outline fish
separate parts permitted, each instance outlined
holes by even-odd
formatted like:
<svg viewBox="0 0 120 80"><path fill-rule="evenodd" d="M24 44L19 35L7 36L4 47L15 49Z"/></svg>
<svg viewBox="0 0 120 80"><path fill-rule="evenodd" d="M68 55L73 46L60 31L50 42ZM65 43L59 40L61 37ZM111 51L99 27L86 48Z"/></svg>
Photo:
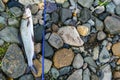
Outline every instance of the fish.
<svg viewBox="0 0 120 80"><path fill-rule="evenodd" d="M32 71L37 74L37 71L33 63L34 51L34 38L33 25L32 16L30 8L25 7L25 8L22 18L20 27L20 31L23 44L27 59L28 65L31 71Z"/></svg>

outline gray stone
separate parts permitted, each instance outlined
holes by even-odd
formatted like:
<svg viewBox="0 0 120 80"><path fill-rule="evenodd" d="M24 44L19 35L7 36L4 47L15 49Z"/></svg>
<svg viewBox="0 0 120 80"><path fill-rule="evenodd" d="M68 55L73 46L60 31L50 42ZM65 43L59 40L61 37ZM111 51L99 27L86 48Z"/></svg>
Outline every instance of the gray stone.
<svg viewBox="0 0 120 80"><path fill-rule="evenodd" d="M92 74L91 76L91 80L99 80L98 76L96 74Z"/></svg>
<svg viewBox="0 0 120 80"><path fill-rule="evenodd" d="M47 21L51 20L50 15L51 14L46 14L45 17L46 22Z"/></svg>
<svg viewBox="0 0 120 80"><path fill-rule="evenodd" d="M93 0L78 0L78 3L84 7L90 8L93 3Z"/></svg>
<svg viewBox="0 0 120 80"><path fill-rule="evenodd" d="M68 1L67 1L63 3L62 6L64 8L68 8L70 5Z"/></svg>
<svg viewBox="0 0 120 80"><path fill-rule="evenodd" d="M8 25L10 26L19 27L19 23L18 20L17 20L13 18L9 18L8 21Z"/></svg>
<svg viewBox="0 0 120 80"><path fill-rule="evenodd" d="M82 80L83 76L82 75L82 71L83 73L82 69L78 69L80 70L77 70L70 75L67 80Z"/></svg>
<svg viewBox="0 0 120 80"><path fill-rule="evenodd" d="M100 63L107 63L110 59L110 54L106 48L107 47L103 47L102 51L100 52L99 59Z"/></svg>
<svg viewBox="0 0 120 80"><path fill-rule="evenodd" d="M50 15L52 16L52 20L54 23L58 22L59 18L59 16L57 12L54 12Z"/></svg>
<svg viewBox="0 0 120 80"><path fill-rule="evenodd" d="M10 11L15 17L19 17L22 16L23 13L21 9L17 7L12 7L11 9L10 7Z"/></svg>
<svg viewBox="0 0 120 80"><path fill-rule="evenodd" d="M5 5L2 0L0 0L0 12L3 12L5 9Z"/></svg>
<svg viewBox="0 0 120 80"><path fill-rule="evenodd" d="M61 22L63 22L68 19L72 17L72 11L70 9L62 8L60 13L61 15ZM66 13L67 13L67 14L66 15Z"/></svg>
<svg viewBox="0 0 120 80"><path fill-rule="evenodd" d="M32 14L36 14L38 12L39 8L37 4L33 4L33 6L32 4L30 9Z"/></svg>
<svg viewBox="0 0 120 80"><path fill-rule="evenodd" d="M90 74L91 76L90 71L88 68L84 70L83 73L83 80L90 80Z"/></svg>
<svg viewBox="0 0 120 80"><path fill-rule="evenodd" d="M45 40L48 40L51 34L52 33L46 33L45 38Z"/></svg>
<svg viewBox="0 0 120 80"><path fill-rule="evenodd" d="M119 5L120 4L120 0L113 0L113 2L117 5Z"/></svg>
<svg viewBox="0 0 120 80"><path fill-rule="evenodd" d="M7 25L7 19L6 21L5 17L0 16L0 27L5 27L6 23Z"/></svg>
<svg viewBox="0 0 120 80"><path fill-rule="evenodd" d="M95 22L91 19L87 21L89 22L88 23L92 26L96 25L95 24Z"/></svg>
<svg viewBox="0 0 120 80"><path fill-rule="evenodd" d="M77 54L74 59L73 62L73 67L79 69L77 68L81 68L83 65L83 57L79 54Z"/></svg>
<svg viewBox="0 0 120 80"><path fill-rule="evenodd" d="M97 60L99 55L99 46L98 46L94 48L92 54L93 56L91 57L95 60Z"/></svg>
<svg viewBox="0 0 120 80"><path fill-rule="evenodd" d="M6 80L5 76L1 73L0 74L0 80Z"/></svg>
<svg viewBox="0 0 120 80"><path fill-rule="evenodd" d="M56 33L52 33L49 39L48 40L48 41L51 45L52 46L57 49L61 48L62 46L63 48L63 41L61 37Z"/></svg>
<svg viewBox="0 0 120 80"><path fill-rule="evenodd" d="M34 78L32 74L25 74L27 75L23 75L23 76L18 79L20 80L34 80Z"/></svg>
<svg viewBox="0 0 120 80"><path fill-rule="evenodd" d="M0 40L0 45L1 47L4 43L4 42L1 38Z"/></svg>
<svg viewBox="0 0 120 80"><path fill-rule="evenodd" d="M120 4L116 6L115 10L116 14L120 16Z"/></svg>
<svg viewBox="0 0 120 80"><path fill-rule="evenodd" d="M105 7L103 6L97 6L95 9L95 13L100 14L104 12L105 11Z"/></svg>
<svg viewBox="0 0 120 80"><path fill-rule="evenodd" d="M45 57L49 57L53 56L54 52L52 47L48 44L49 43L45 41Z"/></svg>
<svg viewBox="0 0 120 80"><path fill-rule="evenodd" d="M64 67L59 70L60 76L64 75L70 72L71 67L69 66L65 67Z"/></svg>
<svg viewBox="0 0 120 80"><path fill-rule="evenodd" d="M91 66L97 68L97 66L95 62L92 57L86 57L85 56L84 61L90 65Z"/></svg>
<svg viewBox="0 0 120 80"><path fill-rule="evenodd" d="M102 40L106 38L106 34L102 31L99 31L97 35L97 39L100 40Z"/></svg>
<svg viewBox="0 0 120 80"><path fill-rule="evenodd" d="M17 78L25 73L26 67L27 69L27 64L25 62L24 58L23 53L19 47L17 46L19 45L13 44L11 45L10 45L3 59L2 60L2 69L4 73L8 76L12 78Z"/></svg>
<svg viewBox="0 0 120 80"><path fill-rule="evenodd" d="M7 42L12 42L19 43L18 36L18 30L15 28L11 27L8 27L4 28L4 29L0 31L0 38Z"/></svg>
<svg viewBox="0 0 120 80"><path fill-rule="evenodd" d="M108 16L104 21L105 25L106 32L107 31L111 34L116 34L120 33L120 19L117 18L112 16ZM113 28L113 26L114 26L114 27Z"/></svg>
<svg viewBox="0 0 120 80"><path fill-rule="evenodd" d="M102 21L96 18L95 20L95 24L96 30L99 30L97 31L102 30L104 29L104 25Z"/></svg>
<svg viewBox="0 0 120 80"><path fill-rule="evenodd" d="M51 71L53 78L57 79L59 75L59 71L55 68L52 68Z"/></svg>
<svg viewBox="0 0 120 80"><path fill-rule="evenodd" d="M110 13L115 13L115 7L116 7L114 3L112 2L110 2L110 3L106 5L106 11Z"/></svg>
<svg viewBox="0 0 120 80"><path fill-rule="evenodd" d="M51 13L57 10L57 5L54 3L47 2L46 5L46 13Z"/></svg>

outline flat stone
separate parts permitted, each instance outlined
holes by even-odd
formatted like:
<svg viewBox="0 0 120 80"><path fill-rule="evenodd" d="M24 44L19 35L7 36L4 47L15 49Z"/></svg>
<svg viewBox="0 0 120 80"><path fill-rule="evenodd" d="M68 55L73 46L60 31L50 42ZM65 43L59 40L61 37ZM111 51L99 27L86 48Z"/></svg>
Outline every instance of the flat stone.
<svg viewBox="0 0 120 80"><path fill-rule="evenodd" d="M8 27L4 28L4 29L0 31L0 38L7 42L13 42L11 43L15 42L13 43L19 43L18 36L18 30L15 28L11 27Z"/></svg>
<svg viewBox="0 0 120 80"><path fill-rule="evenodd" d="M59 19L59 16L57 12L53 12L51 15L52 17L52 21L55 23L57 23Z"/></svg>
<svg viewBox="0 0 120 80"><path fill-rule="evenodd" d="M93 57L91 57L95 60L97 60L99 55L99 46L98 46L94 48L92 53Z"/></svg>
<svg viewBox="0 0 120 80"><path fill-rule="evenodd" d="M90 80L90 74L91 76L90 71L88 68L84 70L83 73L83 80Z"/></svg>
<svg viewBox="0 0 120 80"><path fill-rule="evenodd" d="M112 49L113 55L120 57L120 42L113 44Z"/></svg>
<svg viewBox="0 0 120 80"><path fill-rule="evenodd" d="M18 79L20 80L34 80L33 75L31 74L25 74L27 75L23 75L23 76Z"/></svg>
<svg viewBox="0 0 120 80"><path fill-rule="evenodd" d="M27 67L27 63L26 65L24 58L23 53L19 47L17 46L19 45L13 44L11 45L10 45L3 59L2 60L2 69L4 73L8 76L12 78L17 78L24 74Z"/></svg>
<svg viewBox="0 0 120 80"><path fill-rule="evenodd" d="M1 47L4 43L4 42L1 38L0 40L0 45Z"/></svg>
<svg viewBox="0 0 120 80"><path fill-rule="evenodd" d="M67 1L63 3L62 6L64 8L68 8L70 5L68 1Z"/></svg>
<svg viewBox="0 0 120 80"><path fill-rule="evenodd" d="M95 21L95 27L97 31L102 30L104 29L104 25L102 21L96 18Z"/></svg>
<svg viewBox="0 0 120 80"><path fill-rule="evenodd" d="M74 55L73 51L71 49L67 49L63 48L64 49L61 49L56 52L55 53L54 57L53 58L54 65L56 68L60 68L71 65L72 61L73 61Z"/></svg>
<svg viewBox="0 0 120 80"><path fill-rule="evenodd" d="M97 35L97 39L100 40L102 40L106 38L106 34L102 31L99 31Z"/></svg>
<svg viewBox="0 0 120 80"><path fill-rule="evenodd" d="M3 12L5 9L5 5L2 0L0 2L0 12Z"/></svg>
<svg viewBox="0 0 120 80"><path fill-rule="evenodd" d="M0 16L0 29L4 27L5 27L5 26L7 23L6 19L5 18L5 17Z"/></svg>
<svg viewBox="0 0 120 80"><path fill-rule="evenodd" d="M44 8L44 2L40 2L39 4L38 2L38 8L41 10L45 9Z"/></svg>
<svg viewBox="0 0 120 80"><path fill-rule="evenodd" d="M37 43L36 45L35 43L34 49L35 53L40 53L41 51L41 43Z"/></svg>
<svg viewBox="0 0 120 80"><path fill-rule="evenodd" d="M19 23L18 20L17 20L13 18L9 18L8 21L8 25L10 26L19 27Z"/></svg>
<svg viewBox="0 0 120 80"><path fill-rule="evenodd" d="M64 75L68 73L69 73L69 72L71 68L70 66L66 66L68 67L64 67L59 70L60 76Z"/></svg>
<svg viewBox="0 0 120 80"><path fill-rule="evenodd" d="M120 16L120 4L116 6L115 10L116 14Z"/></svg>
<svg viewBox="0 0 120 80"><path fill-rule="evenodd" d="M115 13L115 9L116 5L112 2L111 2L107 4L106 7L106 11L110 13Z"/></svg>
<svg viewBox="0 0 120 80"><path fill-rule="evenodd" d="M120 71L114 71L113 74L114 79L119 79L120 77Z"/></svg>
<svg viewBox="0 0 120 80"><path fill-rule="evenodd" d="M57 5L54 3L47 2L46 5L46 13L51 13L57 10Z"/></svg>
<svg viewBox="0 0 120 80"><path fill-rule="evenodd" d="M22 16L23 13L21 9L17 7L12 7L11 9L10 7L10 11L15 17L19 17Z"/></svg>
<svg viewBox="0 0 120 80"><path fill-rule="evenodd" d="M52 33L50 36L50 39L49 37L48 41L51 45L52 46L57 49L61 48L62 46L63 48L63 41L61 37L56 33Z"/></svg>
<svg viewBox="0 0 120 80"><path fill-rule="evenodd" d="M55 3L62 4L66 1L68 0L54 0L57 2Z"/></svg>
<svg viewBox="0 0 120 80"><path fill-rule="evenodd" d="M26 6L30 4L34 4L39 3L42 1L40 0L19 0L19 2Z"/></svg>
<svg viewBox="0 0 120 80"><path fill-rule="evenodd" d="M104 12L105 11L105 7L103 6L97 6L95 10L95 13L100 14Z"/></svg>
<svg viewBox="0 0 120 80"><path fill-rule="evenodd" d="M77 68L81 68L83 65L83 61L84 63L83 58L80 54L77 54L74 59L73 62L73 67L79 69Z"/></svg>
<svg viewBox="0 0 120 80"><path fill-rule="evenodd" d="M30 9L32 14L36 14L37 13L39 8L37 4L33 4L33 6L32 4Z"/></svg>
<svg viewBox="0 0 120 80"><path fill-rule="evenodd" d="M120 20L118 18L111 16L109 16L104 20L105 26L106 31L110 32L112 34L116 34L120 33ZM113 26L114 26L114 27L113 28Z"/></svg>
<svg viewBox="0 0 120 80"><path fill-rule="evenodd" d="M79 34L83 36L87 36L89 32L89 28L86 26L78 25L77 28Z"/></svg>
<svg viewBox="0 0 120 80"><path fill-rule="evenodd" d="M82 46L84 43L80 37L75 27L73 26L67 26L59 28L58 34L61 36L64 42L64 43L74 46Z"/></svg>
<svg viewBox="0 0 120 80"><path fill-rule="evenodd" d="M78 69L80 70L77 70L70 75L67 80L82 80L83 76L82 78L82 69Z"/></svg>
<svg viewBox="0 0 120 80"><path fill-rule="evenodd" d="M53 78L57 79L59 76L59 72L56 68L52 68L51 71Z"/></svg>
<svg viewBox="0 0 120 80"><path fill-rule="evenodd" d="M78 3L84 7L90 8L92 6L93 2L93 0L78 0Z"/></svg>
<svg viewBox="0 0 120 80"><path fill-rule="evenodd" d="M117 5L119 5L120 4L120 0L113 0L113 2Z"/></svg>

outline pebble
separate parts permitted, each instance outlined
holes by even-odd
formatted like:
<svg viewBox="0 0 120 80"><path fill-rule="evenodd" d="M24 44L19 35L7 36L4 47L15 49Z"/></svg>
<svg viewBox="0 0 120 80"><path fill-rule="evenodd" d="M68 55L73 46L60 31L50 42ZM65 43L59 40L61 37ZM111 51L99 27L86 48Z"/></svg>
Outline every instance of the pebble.
<svg viewBox="0 0 120 80"><path fill-rule="evenodd" d="M101 30L101 32L104 28L104 25L102 21L96 18L95 21L95 27L97 31Z"/></svg>
<svg viewBox="0 0 120 80"><path fill-rule="evenodd" d="M63 8L68 8L70 5L68 1L65 1L62 5Z"/></svg>
<svg viewBox="0 0 120 80"><path fill-rule="evenodd" d="M95 22L91 19L87 21L89 22L88 23L92 26L96 25L95 24Z"/></svg>
<svg viewBox="0 0 120 80"><path fill-rule="evenodd" d="M44 8L44 4L45 3L41 2L39 3L38 4L38 9L43 10Z"/></svg>
<svg viewBox="0 0 120 80"><path fill-rule="evenodd" d="M59 75L59 71L55 68L52 68L51 71L52 75L54 79L57 79Z"/></svg>
<svg viewBox="0 0 120 80"><path fill-rule="evenodd" d="M120 57L120 42L116 42L118 43L113 44L112 49L113 55Z"/></svg>
<svg viewBox="0 0 120 80"><path fill-rule="evenodd" d="M31 74L27 74L22 76L18 79L21 80L34 80L33 75Z"/></svg>
<svg viewBox="0 0 120 80"><path fill-rule="evenodd" d="M7 24L6 21L5 17L0 16L0 28L5 26Z"/></svg>
<svg viewBox="0 0 120 80"><path fill-rule="evenodd" d="M113 2L117 5L119 5L120 4L120 0L113 0Z"/></svg>
<svg viewBox="0 0 120 80"><path fill-rule="evenodd" d="M77 79L82 80L83 76L82 75L83 70L81 69L74 71L68 78L67 80L79 80Z"/></svg>
<svg viewBox="0 0 120 80"><path fill-rule="evenodd" d="M12 7L11 9L10 7L10 11L15 17L19 17L22 16L23 13L21 9L17 7Z"/></svg>
<svg viewBox="0 0 120 80"><path fill-rule="evenodd" d="M84 7L89 8L92 6L93 2L93 0L78 0L78 3Z"/></svg>
<svg viewBox="0 0 120 80"><path fill-rule="evenodd" d="M111 50L112 44L111 42L108 42L107 47L106 45L107 50Z"/></svg>
<svg viewBox="0 0 120 80"><path fill-rule="evenodd" d="M10 26L19 27L19 23L18 20L17 20L13 18L9 18L8 21L8 25Z"/></svg>
<svg viewBox="0 0 120 80"><path fill-rule="evenodd" d="M102 31L99 31L97 35L97 39L100 40L104 40L106 38L106 34Z"/></svg>
<svg viewBox="0 0 120 80"><path fill-rule="evenodd" d="M110 59L110 54L106 48L107 47L103 47L100 53L99 58L100 63L107 63Z"/></svg>
<svg viewBox="0 0 120 80"><path fill-rule="evenodd" d="M0 40L0 45L1 47L4 43L4 42L1 38Z"/></svg>
<svg viewBox="0 0 120 80"><path fill-rule="evenodd" d="M20 3L26 6L30 4L33 5L31 4L36 4L41 2L41 0L19 0Z"/></svg>
<svg viewBox="0 0 120 80"><path fill-rule="evenodd" d="M46 13L51 13L57 10L57 5L54 3L47 2L46 5Z"/></svg>
<svg viewBox="0 0 120 80"><path fill-rule="evenodd" d="M86 26L78 25L77 28L79 34L83 36L87 36L89 32L89 28Z"/></svg>
<svg viewBox="0 0 120 80"><path fill-rule="evenodd" d="M59 28L58 25L52 24L52 30L53 32L57 32Z"/></svg>
<svg viewBox="0 0 120 80"><path fill-rule="evenodd" d="M0 74L0 80L6 80L5 76L1 73Z"/></svg>
<svg viewBox="0 0 120 80"><path fill-rule="evenodd" d="M48 40L51 34L52 33L46 33L45 38L45 40Z"/></svg>
<svg viewBox="0 0 120 80"><path fill-rule="evenodd" d="M15 28L11 27L8 27L4 28L4 29L0 31L0 38L7 42L13 42L11 43L15 42L13 43L19 43L18 36L18 30Z"/></svg>
<svg viewBox="0 0 120 80"><path fill-rule="evenodd" d="M97 6L95 9L95 13L100 14L104 12L105 11L105 7L103 6Z"/></svg>
<svg viewBox="0 0 120 80"><path fill-rule="evenodd" d="M109 16L104 20L105 26L106 31L110 32L110 34L115 34L120 33L120 20L119 19L112 16ZM114 27L113 28L113 26L114 26Z"/></svg>
<svg viewBox="0 0 120 80"><path fill-rule="evenodd" d="M67 49L63 48L64 49L61 49L56 52L55 51L55 55L53 57L54 66L57 68L60 68L71 65L72 61L73 61L74 55L73 51L71 49Z"/></svg>
<svg viewBox="0 0 120 80"><path fill-rule="evenodd" d="M5 9L5 5L2 0L0 2L0 12L3 12Z"/></svg>
<svg viewBox="0 0 120 80"><path fill-rule="evenodd" d="M45 17L45 21L50 21L51 20L50 15L51 14L46 14Z"/></svg>
<svg viewBox="0 0 120 80"><path fill-rule="evenodd" d="M112 2L111 2L107 4L106 7L106 11L110 13L114 13L115 11L116 5Z"/></svg>
<svg viewBox="0 0 120 80"><path fill-rule="evenodd" d="M99 80L98 76L96 74L92 74L91 76L91 80Z"/></svg>
<svg viewBox="0 0 120 80"><path fill-rule="evenodd" d="M79 53L75 56L75 57L73 61L73 67L78 69L82 67L83 65L83 61L84 63L83 58Z"/></svg>
<svg viewBox="0 0 120 80"><path fill-rule="evenodd" d="M37 13L39 8L37 4L33 4L33 6L32 4L30 9L32 14L36 14Z"/></svg>
<svg viewBox="0 0 120 80"><path fill-rule="evenodd" d="M88 68L84 70L83 73L83 80L90 80L90 76L91 74L89 69Z"/></svg>
<svg viewBox="0 0 120 80"><path fill-rule="evenodd" d="M120 65L120 59L118 59L117 64L118 65Z"/></svg>
<svg viewBox="0 0 120 80"><path fill-rule="evenodd" d="M55 3L62 4L66 1L68 0L54 0L57 2Z"/></svg>
<svg viewBox="0 0 120 80"><path fill-rule="evenodd" d="M61 37L56 33L52 33L50 36L50 39L49 37L48 41L51 45L52 46L57 49L61 48L62 46L63 48L63 41Z"/></svg>
<svg viewBox="0 0 120 80"><path fill-rule="evenodd" d="M113 74L114 79L119 79L120 77L120 71L114 71Z"/></svg>
<svg viewBox="0 0 120 80"><path fill-rule="evenodd" d="M52 17L52 21L55 23L57 23L59 19L59 16L57 12L53 12L51 15Z"/></svg>
<svg viewBox="0 0 120 80"><path fill-rule="evenodd" d="M115 11L118 16L120 16L120 4L116 6Z"/></svg>
<svg viewBox="0 0 120 80"><path fill-rule="evenodd" d="M58 34L61 36L64 42L64 43L74 46L82 46L84 43L80 37L79 34L74 26L66 26L59 28Z"/></svg>
<svg viewBox="0 0 120 80"><path fill-rule="evenodd" d="M102 12L104 13L99 14L98 18L103 21L104 20L106 20L104 19L110 15L110 13L106 12Z"/></svg>
<svg viewBox="0 0 120 80"><path fill-rule="evenodd" d="M4 73L8 76L12 78L17 78L24 74L27 67L27 63L26 65L23 54L21 50L18 46L19 45L13 44L11 44L8 49L3 59L2 60L2 69Z"/></svg>
<svg viewBox="0 0 120 80"><path fill-rule="evenodd" d="M2 3L6 3L10 0L1 0L4 2Z"/></svg>
<svg viewBox="0 0 120 80"><path fill-rule="evenodd" d="M70 66L66 66L68 67L64 67L59 70L60 76L62 76L69 73L71 68Z"/></svg>
<svg viewBox="0 0 120 80"><path fill-rule="evenodd" d="M97 60L99 55L99 46L98 46L94 48L92 53L93 57L91 57L95 60Z"/></svg>
<svg viewBox="0 0 120 80"><path fill-rule="evenodd" d="M35 53L40 53L41 51L41 43L37 43L36 45L35 43L34 49Z"/></svg>

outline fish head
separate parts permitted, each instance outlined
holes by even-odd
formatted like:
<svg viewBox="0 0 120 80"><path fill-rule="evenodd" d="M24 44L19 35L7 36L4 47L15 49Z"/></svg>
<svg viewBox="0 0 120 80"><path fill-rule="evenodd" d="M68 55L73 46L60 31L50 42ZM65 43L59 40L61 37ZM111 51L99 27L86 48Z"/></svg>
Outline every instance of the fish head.
<svg viewBox="0 0 120 80"><path fill-rule="evenodd" d="M28 8L26 7L24 11L23 16L22 18L26 19L32 16L30 8Z"/></svg>

